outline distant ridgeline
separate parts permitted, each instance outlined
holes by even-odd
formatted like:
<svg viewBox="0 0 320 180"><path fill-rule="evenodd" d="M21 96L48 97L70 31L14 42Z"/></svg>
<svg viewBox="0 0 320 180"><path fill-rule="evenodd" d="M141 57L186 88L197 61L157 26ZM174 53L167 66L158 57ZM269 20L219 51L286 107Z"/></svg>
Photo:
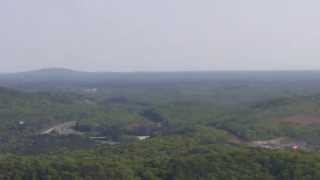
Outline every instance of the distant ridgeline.
<svg viewBox="0 0 320 180"><path fill-rule="evenodd" d="M0 74L0 85L14 88L18 88L22 90L44 90L48 91L57 90L78 90L82 88L93 88L91 89L109 87L134 87L159 86L163 85L168 86L177 85L187 85L191 83L193 85L221 85L232 88L252 86L256 85L260 86L265 84L269 87L276 86L284 86L292 88L303 85L306 88L315 88L320 89L320 86L313 82L318 82L320 79L320 71L278 71L274 72L268 71L218 71L180 72L84 72L61 68L52 68L18 73Z"/></svg>

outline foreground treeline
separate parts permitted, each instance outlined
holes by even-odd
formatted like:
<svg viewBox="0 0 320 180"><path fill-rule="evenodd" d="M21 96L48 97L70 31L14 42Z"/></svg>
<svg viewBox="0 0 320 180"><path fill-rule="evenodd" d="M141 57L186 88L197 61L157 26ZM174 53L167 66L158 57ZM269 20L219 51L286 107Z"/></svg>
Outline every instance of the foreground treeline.
<svg viewBox="0 0 320 180"><path fill-rule="evenodd" d="M175 136L171 137L155 138L148 141L114 147L101 147L88 151L83 151L37 156L24 156L2 155L0 162L0 179L27 180L60 180L91 180L110 179L115 180L119 179L128 180L142 179L149 180L163 179L170 180L179 179L183 180L208 179L213 179L222 180L226 179L261 180L267 180L320 179L320 156L316 153L292 151L274 151L242 147L236 147L231 145L215 143L205 145L191 138Z"/></svg>

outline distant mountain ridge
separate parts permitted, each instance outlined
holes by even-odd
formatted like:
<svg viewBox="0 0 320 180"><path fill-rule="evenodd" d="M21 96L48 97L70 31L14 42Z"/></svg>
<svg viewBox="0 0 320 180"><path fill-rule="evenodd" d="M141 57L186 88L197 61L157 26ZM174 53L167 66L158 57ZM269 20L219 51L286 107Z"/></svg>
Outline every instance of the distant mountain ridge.
<svg viewBox="0 0 320 180"><path fill-rule="evenodd" d="M72 69L58 68L49 68L47 69L42 69L30 71L20 72L14 73L0 74L0 78L3 77L23 78L32 77L41 77L45 76L46 78L51 77L59 77L63 76L64 77L77 75L82 74L90 74L86 72L85 72L70 70Z"/></svg>
<svg viewBox="0 0 320 180"><path fill-rule="evenodd" d="M39 86L54 86L52 87L63 85L70 83L82 83L95 82L101 79L103 77L95 73L84 72L76 71L68 69L60 68L52 68L48 69L43 69L31 71L16 73L0 74L0 85L9 87L24 86L34 86L32 85Z"/></svg>
<svg viewBox="0 0 320 180"><path fill-rule="evenodd" d="M242 78L251 77L262 78L260 77L266 78L271 76L290 77L300 77L316 75L320 75L320 71L260 71L168 71L150 72L146 71L136 72L92 72L75 70L64 68L55 67L53 68L47 68L20 72L10 73L0 73L0 79L11 77L26 77L30 76L36 77L36 76L55 77L61 77L65 78L69 76L77 77L78 76L106 76L119 77L123 76L127 77L146 76L146 75L156 77L174 76L177 77L187 76L192 77L201 77L211 75L215 75L219 80L221 77L230 78Z"/></svg>
<svg viewBox="0 0 320 180"><path fill-rule="evenodd" d="M123 85L125 86L135 84L135 85L144 84L148 84L152 86L152 84L166 84L166 86L182 83L222 83L227 81L248 82L254 83L255 82L277 82L294 83L298 81L300 82L320 81L320 71L277 71L273 72L269 71L254 72L254 71L249 72L241 71L222 71L176 72L87 72L79 71L63 68L48 68L37 70L24 72L14 73L0 74L0 86L12 88L25 89L35 88L39 89L44 88L44 90L55 88L61 89L62 87L67 88L93 88L101 86L105 87L115 85Z"/></svg>

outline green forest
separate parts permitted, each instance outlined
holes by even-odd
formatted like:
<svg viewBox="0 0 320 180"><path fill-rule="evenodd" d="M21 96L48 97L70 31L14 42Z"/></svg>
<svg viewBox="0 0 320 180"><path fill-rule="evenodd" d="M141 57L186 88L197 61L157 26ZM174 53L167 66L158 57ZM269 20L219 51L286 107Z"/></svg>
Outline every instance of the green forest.
<svg viewBox="0 0 320 180"><path fill-rule="evenodd" d="M320 178L320 92L314 82L307 84L303 81L299 81L260 79L227 80L194 79L190 81L172 78L173 80L159 79L154 82L144 80L85 83L76 82L69 87L49 82L43 85L35 84L31 88L28 82L25 86L8 84L0 89L0 179L9 180L97 180L101 179L120 180L181 180L227 180L231 179L240 180L307 180Z"/></svg>

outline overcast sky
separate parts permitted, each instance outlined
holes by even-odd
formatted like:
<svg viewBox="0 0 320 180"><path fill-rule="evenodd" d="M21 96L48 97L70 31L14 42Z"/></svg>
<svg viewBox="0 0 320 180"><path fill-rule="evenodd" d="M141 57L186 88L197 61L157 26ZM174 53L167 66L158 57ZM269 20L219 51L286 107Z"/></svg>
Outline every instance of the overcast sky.
<svg viewBox="0 0 320 180"><path fill-rule="evenodd" d="M62 67L90 71L164 71L187 70L265 70L320 69L320 0L312 0L194 0L26 0L0 0L0 72L11 72L52 67Z"/></svg>

